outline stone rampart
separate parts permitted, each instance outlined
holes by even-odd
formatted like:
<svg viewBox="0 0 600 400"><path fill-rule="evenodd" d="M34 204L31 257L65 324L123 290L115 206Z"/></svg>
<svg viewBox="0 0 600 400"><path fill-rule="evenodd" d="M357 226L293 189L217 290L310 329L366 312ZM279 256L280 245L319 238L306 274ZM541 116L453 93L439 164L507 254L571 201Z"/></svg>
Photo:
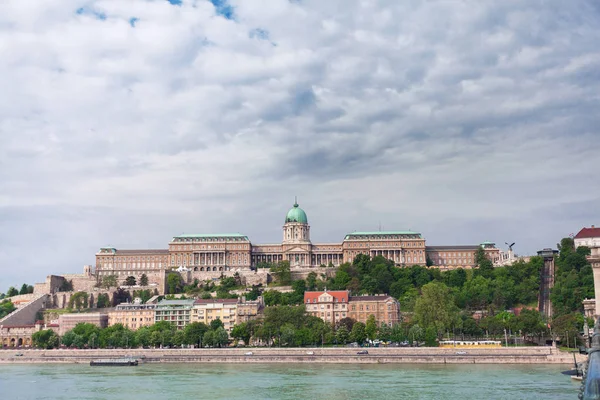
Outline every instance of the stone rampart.
<svg viewBox="0 0 600 400"><path fill-rule="evenodd" d="M17 326L34 324L36 321L36 314L43 308L45 308L49 296L45 294L42 294L24 306L14 311L0 320L0 326Z"/></svg>
<svg viewBox="0 0 600 400"><path fill-rule="evenodd" d="M24 306L37 297L38 296L33 293L28 294L19 295L11 296L9 299L17 309Z"/></svg>
<svg viewBox="0 0 600 400"><path fill-rule="evenodd" d="M573 364L573 353L560 352L546 347L523 347L518 348L484 349L470 350L465 354L459 354L452 349L432 348L368 348L368 355L358 355L359 348L236 348L214 349L108 349L85 350L25 350L23 357L14 358L10 352L0 352L0 363L21 362L89 363L91 359L130 356L137 358L142 362L180 363L185 362L212 363L344 363L349 364L396 363L475 364ZM582 361L587 356L577 355L577 360Z"/></svg>

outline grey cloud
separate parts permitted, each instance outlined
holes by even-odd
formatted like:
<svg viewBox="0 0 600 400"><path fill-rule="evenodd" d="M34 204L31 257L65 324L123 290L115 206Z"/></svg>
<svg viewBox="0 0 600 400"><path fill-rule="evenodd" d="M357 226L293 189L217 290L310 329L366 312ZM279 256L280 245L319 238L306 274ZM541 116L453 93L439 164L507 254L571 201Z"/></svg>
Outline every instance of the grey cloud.
<svg viewBox="0 0 600 400"><path fill-rule="evenodd" d="M600 18L597 2L591 1L505 2L292 1L273 0L267 10L254 0L231 0L236 21L214 17L214 6L202 2L174 7L165 2L90 3L87 7L107 14L106 21L83 20L72 12L79 5L51 0L32 8L27 2L12 0L0 6L0 83L5 95L0 98L0 264L23 266L0 276L0 291L23 281L40 281L47 273L79 270L102 244L124 247L164 247L171 235L183 232L240 231L256 242L279 241L283 216L296 194L310 217L314 241L339 241L347 231L376 228L379 220L390 229L418 229L434 244L517 241L520 253L532 253L595 221L600 189L597 184L600 117L598 113ZM258 40L249 33L258 27L268 33L268 40ZM132 15L139 19L134 28L128 23ZM29 243L41 243L33 255Z"/></svg>

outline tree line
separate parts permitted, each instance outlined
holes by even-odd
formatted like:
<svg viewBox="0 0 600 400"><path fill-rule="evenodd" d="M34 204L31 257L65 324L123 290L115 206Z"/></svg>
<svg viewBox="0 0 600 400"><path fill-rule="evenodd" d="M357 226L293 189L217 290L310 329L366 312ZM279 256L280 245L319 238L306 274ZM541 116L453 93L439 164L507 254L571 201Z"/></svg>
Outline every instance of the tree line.
<svg viewBox="0 0 600 400"><path fill-rule="evenodd" d="M196 322L186 325L184 329L177 330L175 326L167 321L160 321L150 326L142 327L136 330L129 329L121 324L116 324L105 328L101 328L91 323L80 323L60 337L53 330L43 330L33 334L32 339L34 347L49 349L63 347L84 349L85 348L120 348L179 347L184 346L207 347L222 347L228 345L229 337L224 328L221 320L215 319L208 325L201 322Z"/></svg>

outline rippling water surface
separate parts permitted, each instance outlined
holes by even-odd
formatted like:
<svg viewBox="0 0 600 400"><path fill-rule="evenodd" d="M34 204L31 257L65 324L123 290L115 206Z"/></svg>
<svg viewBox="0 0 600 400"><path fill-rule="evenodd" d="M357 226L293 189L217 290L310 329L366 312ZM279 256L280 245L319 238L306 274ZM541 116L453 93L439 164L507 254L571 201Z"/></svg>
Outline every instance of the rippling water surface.
<svg viewBox="0 0 600 400"><path fill-rule="evenodd" d="M559 372L569 366L505 365L337 365L216 364L141 365L137 367L91 367L87 365L0 365L0 399L147 399L335 399L537 399L576 399L579 386Z"/></svg>

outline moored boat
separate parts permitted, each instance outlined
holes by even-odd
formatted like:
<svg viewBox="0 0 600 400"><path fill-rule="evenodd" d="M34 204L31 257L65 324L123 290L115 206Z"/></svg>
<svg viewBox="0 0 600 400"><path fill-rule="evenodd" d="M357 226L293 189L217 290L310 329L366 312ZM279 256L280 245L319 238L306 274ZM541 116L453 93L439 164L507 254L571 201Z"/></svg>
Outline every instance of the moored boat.
<svg viewBox="0 0 600 400"><path fill-rule="evenodd" d="M90 361L90 366L138 366L138 360L130 358L121 358L119 359L102 359L94 360Z"/></svg>

